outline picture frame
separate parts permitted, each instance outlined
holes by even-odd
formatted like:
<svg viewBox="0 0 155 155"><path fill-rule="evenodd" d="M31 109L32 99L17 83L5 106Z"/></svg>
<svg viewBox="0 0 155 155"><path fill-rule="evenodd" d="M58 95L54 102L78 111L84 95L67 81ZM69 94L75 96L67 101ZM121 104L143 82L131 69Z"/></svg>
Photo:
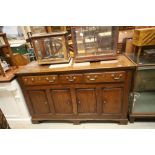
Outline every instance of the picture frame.
<svg viewBox="0 0 155 155"><path fill-rule="evenodd" d="M31 38L33 45L36 57L39 64L54 64L65 63L69 63L70 59L69 51L68 46L67 35L67 31L62 31L60 32L53 32L45 34L35 34L31 36Z"/></svg>
<svg viewBox="0 0 155 155"><path fill-rule="evenodd" d="M118 27L116 26L73 26L75 27L71 27L72 38L73 42L75 59L75 62L95 61L107 60L111 60L116 59L117 51L116 53L117 48L118 34Z"/></svg>

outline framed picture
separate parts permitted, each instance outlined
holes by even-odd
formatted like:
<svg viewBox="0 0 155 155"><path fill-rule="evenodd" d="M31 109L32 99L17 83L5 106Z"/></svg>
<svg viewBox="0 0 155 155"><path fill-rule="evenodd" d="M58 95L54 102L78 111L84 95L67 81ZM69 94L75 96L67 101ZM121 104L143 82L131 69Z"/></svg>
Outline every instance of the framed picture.
<svg viewBox="0 0 155 155"><path fill-rule="evenodd" d="M112 59L116 59L116 54L118 35L118 27L112 26L83 26L79 27L72 27L72 35L74 48L75 58L75 62L92 61L107 60Z"/></svg>
<svg viewBox="0 0 155 155"><path fill-rule="evenodd" d="M50 64L65 63L69 62L70 59L68 46L67 35L67 31L62 31L60 32L55 32L44 34L36 35L32 35L31 39L32 39L33 44L36 56L39 64Z"/></svg>

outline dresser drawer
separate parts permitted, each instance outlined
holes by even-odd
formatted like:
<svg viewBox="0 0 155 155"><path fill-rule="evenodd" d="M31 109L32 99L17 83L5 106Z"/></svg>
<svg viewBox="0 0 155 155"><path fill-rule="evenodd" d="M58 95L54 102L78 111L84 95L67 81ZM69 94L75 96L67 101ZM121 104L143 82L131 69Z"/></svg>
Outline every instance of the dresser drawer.
<svg viewBox="0 0 155 155"><path fill-rule="evenodd" d="M81 74L69 74L65 75L60 75L59 78L59 82L64 84L75 83L83 83L84 82L83 75Z"/></svg>
<svg viewBox="0 0 155 155"><path fill-rule="evenodd" d="M84 79L86 83L94 83L101 82L105 82L105 73L88 73L84 74Z"/></svg>
<svg viewBox="0 0 155 155"><path fill-rule="evenodd" d="M56 75L45 75L41 76L26 76L22 77L22 81L24 84L25 85L43 85L50 84L54 84L58 83L58 76Z"/></svg>
<svg viewBox="0 0 155 155"><path fill-rule="evenodd" d="M107 83L108 82L121 82L125 81L126 72L122 71L117 71L119 72L108 72L104 73L107 75L105 75Z"/></svg>
<svg viewBox="0 0 155 155"><path fill-rule="evenodd" d="M92 83L107 82L121 82L125 80L125 72L123 71L119 71L117 72L108 72L94 73L90 73L84 74L84 79L86 83Z"/></svg>

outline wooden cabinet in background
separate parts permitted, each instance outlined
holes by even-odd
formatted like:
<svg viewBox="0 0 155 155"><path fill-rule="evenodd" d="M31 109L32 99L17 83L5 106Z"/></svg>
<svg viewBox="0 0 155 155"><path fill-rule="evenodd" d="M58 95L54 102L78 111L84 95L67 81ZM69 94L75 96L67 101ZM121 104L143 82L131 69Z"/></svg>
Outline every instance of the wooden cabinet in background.
<svg viewBox="0 0 155 155"><path fill-rule="evenodd" d="M24 94L32 119L33 123L46 120L66 120L71 121L77 124L81 121L94 120L101 120L116 121L122 124L126 124L128 121L127 115L128 115L129 100L130 92L132 92L133 86L134 73L137 66L125 56L121 55L117 56L117 60L111 61L101 62L92 62L89 66L77 67L73 66L62 68L57 68L49 69L48 66L40 66L35 62L31 63L17 73L18 80L20 84Z"/></svg>

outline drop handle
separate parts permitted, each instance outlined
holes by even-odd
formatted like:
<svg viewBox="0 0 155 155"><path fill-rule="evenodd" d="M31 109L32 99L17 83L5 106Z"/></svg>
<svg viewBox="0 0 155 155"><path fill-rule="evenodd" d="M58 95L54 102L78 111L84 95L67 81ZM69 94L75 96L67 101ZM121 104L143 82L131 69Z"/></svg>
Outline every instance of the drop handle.
<svg viewBox="0 0 155 155"><path fill-rule="evenodd" d="M51 81L47 76L46 80L51 83L55 82L55 79L57 78L53 77Z"/></svg>
<svg viewBox="0 0 155 155"><path fill-rule="evenodd" d="M112 76L114 80L119 80L122 76L122 74L116 75L112 74L111 76Z"/></svg>
<svg viewBox="0 0 155 155"><path fill-rule="evenodd" d="M75 79L70 79L67 81L73 82L74 80Z"/></svg>
<svg viewBox="0 0 155 155"><path fill-rule="evenodd" d="M55 82L55 80L49 80L50 84L51 83Z"/></svg>
<svg viewBox="0 0 155 155"><path fill-rule="evenodd" d="M70 82L71 82L75 81L76 77L75 76L71 77L73 76L69 77L67 75L66 79Z"/></svg>
<svg viewBox="0 0 155 155"><path fill-rule="evenodd" d="M88 80L92 81L95 81L97 79L94 78L92 78Z"/></svg>
<svg viewBox="0 0 155 155"><path fill-rule="evenodd" d="M115 77L112 79L117 80L121 79L119 78L121 77Z"/></svg>
<svg viewBox="0 0 155 155"><path fill-rule="evenodd" d="M95 74L94 79L92 76L92 78L89 76L86 77L91 81L95 81L97 77Z"/></svg>

